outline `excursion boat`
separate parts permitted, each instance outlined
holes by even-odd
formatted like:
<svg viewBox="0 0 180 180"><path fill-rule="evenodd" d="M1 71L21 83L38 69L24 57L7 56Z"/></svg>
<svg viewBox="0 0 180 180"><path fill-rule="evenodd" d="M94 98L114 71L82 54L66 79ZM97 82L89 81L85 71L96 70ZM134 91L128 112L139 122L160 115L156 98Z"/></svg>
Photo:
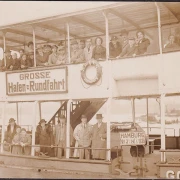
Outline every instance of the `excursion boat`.
<svg viewBox="0 0 180 180"><path fill-rule="evenodd" d="M104 2L100 5L94 2L94 6L90 5L88 1L83 7L79 1L78 11L73 8L72 12L65 11L63 5L65 2L52 2L58 4L60 9L56 15L49 15L48 11L43 17L32 15L33 19L23 16L21 20L16 19L8 23L1 21L0 26L1 38L1 46L5 54L7 48L15 52L25 47L29 41L33 41L34 66L24 70L4 71L0 72L1 85L0 92L0 99L2 107L2 112L1 123L2 127L1 140L1 164L8 165L24 166L38 168L71 170L98 173L116 174L120 177L144 177L163 178L177 175L180 166L179 162L171 159L172 156L178 156L179 151L179 136L167 137L165 133L165 99L172 96L179 96L180 83L178 78L180 74L179 68L180 62L180 55L179 48L168 48L170 43L168 39L171 32L178 42L180 14L179 15L180 2L122 2L106 3ZM72 158L72 151L78 147L70 146L70 141L69 134L71 125L73 129L79 124L81 115L85 113L89 122L102 107L106 107L106 112L103 114L107 123L107 135L106 160L83 160ZM54 109L53 116L46 120L53 126L56 125L58 119L61 114L65 115L67 120L66 149L66 156L60 160L55 157L42 157L36 156L36 152L39 147L35 142L35 136L36 128L42 116L42 106L44 102L49 103L59 103L58 109ZM112 101L128 100L132 106L132 121L135 125L135 102L140 99L146 100L147 112L147 134L143 130L138 136L136 130L131 131L131 136L126 136L122 134L127 132L118 132L112 135L111 130L111 122L110 118ZM6 108L13 103L17 113L17 123L21 126L28 126L32 139L31 152L31 156L23 156L6 153L3 148L4 134L6 130L9 114ZM150 44L144 54L127 56L112 58L110 55L110 36L115 36L119 38L120 33L122 29L126 30L130 36L136 37L136 31L143 30L146 39L149 39ZM93 60L83 63L71 63L71 49L70 45L73 40L88 39L90 38L94 40L97 36L103 38L103 46L106 47L106 55L104 59L98 60ZM36 59L36 47L39 45L60 43L60 41L64 42L67 48L67 63L62 65L46 66L38 66ZM149 134L149 129L148 114L149 107L148 103L150 99L160 99L160 104L161 120L160 137L154 137ZM27 104L32 106L29 108L31 120L28 125L24 125L23 118L20 118L20 108ZM67 2L70 6L74 2ZM6 66L6 59L4 55L5 64ZM130 128L126 125L126 129ZM147 137L146 141L143 137ZM159 144L156 143L158 139Z"/></svg>

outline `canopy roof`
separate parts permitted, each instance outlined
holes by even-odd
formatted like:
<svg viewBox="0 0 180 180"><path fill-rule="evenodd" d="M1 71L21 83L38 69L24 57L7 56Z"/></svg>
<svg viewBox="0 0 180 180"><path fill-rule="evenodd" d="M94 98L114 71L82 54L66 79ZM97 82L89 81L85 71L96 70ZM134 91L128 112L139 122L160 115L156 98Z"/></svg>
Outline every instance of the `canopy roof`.
<svg viewBox="0 0 180 180"><path fill-rule="evenodd" d="M56 11L52 12L45 13L41 12L40 15L32 17L28 16L25 23L20 23L20 19L12 25L8 26L7 23L1 23L0 30L6 31L6 40L7 46L18 47L22 46L28 42L32 40L32 24L35 29L37 43L52 43L58 42L66 38L66 24L68 21L70 28L70 34L71 38L76 38L78 39L90 37L101 36L105 35L105 20L103 12L107 14L109 22L109 33L114 34L119 33L121 29L134 30L141 29L139 28L145 29L147 36L151 37L153 35L150 28L157 28L157 12L156 7L154 2L112 2L97 2L77 2L40 2L44 9L54 7ZM161 13L161 24L166 25L175 23L179 23L180 19L180 2L167 2L165 3L158 3ZM60 4L65 6L69 8L61 8L62 11L57 15L57 12L60 8L55 6ZM1 38L0 43L2 47L3 42L2 40L3 34L1 31ZM11 15L16 17L16 12L12 12ZM7 4L4 1L0 3ZM32 14L36 10L32 10ZM16 2L20 5L21 2ZM5 14L3 14L1 11L1 16ZM26 16L29 12L27 10ZM8 2L11 3L16 3L14 2ZM31 2L27 2L26 6L27 4Z"/></svg>

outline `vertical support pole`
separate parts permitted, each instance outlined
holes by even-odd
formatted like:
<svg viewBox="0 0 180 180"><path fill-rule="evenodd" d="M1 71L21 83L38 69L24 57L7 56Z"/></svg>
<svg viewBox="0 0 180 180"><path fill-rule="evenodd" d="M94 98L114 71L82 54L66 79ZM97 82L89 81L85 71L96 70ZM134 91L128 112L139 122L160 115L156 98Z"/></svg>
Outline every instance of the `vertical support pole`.
<svg viewBox="0 0 180 180"><path fill-rule="evenodd" d="M70 144L70 132L71 134L70 129L70 108L72 100L69 100L67 103L67 118L66 129L67 127L66 134L66 148L67 146L66 151L66 158L69 159L70 153L70 148L69 150Z"/></svg>
<svg viewBox="0 0 180 180"><path fill-rule="evenodd" d="M68 63L70 64L71 63L70 52L70 32L69 23L66 23L67 33L68 44L67 42L68 46Z"/></svg>
<svg viewBox="0 0 180 180"><path fill-rule="evenodd" d="M3 50L4 54L3 52L4 65L5 67L7 65L6 58L6 32L3 32L3 47L4 45Z"/></svg>
<svg viewBox="0 0 180 180"><path fill-rule="evenodd" d="M161 150L165 150L166 149L165 136L165 104L164 100L165 98L165 94L161 94L160 100L161 108ZM165 152L161 152L161 162L164 163L166 162L166 157Z"/></svg>
<svg viewBox="0 0 180 180"><path fill-rule="evenodd" d="M106 110L107 114L107 149L110 149L111 145L110 141L111 141L110 126L110 122L111 116L110 118L111 112L111 107L112 99L113 98L109 97L106 103L107 103L107 112ZM106 160L110 161L111 157L111 150L108 150L106 154Z"/></svg>
<svg viewBox="0 0 180 180"><path fill-rule="evenodd" d="M1 139L1 153L3 153L3 144L2 144L4 140L5 132L5 127L6 113L6 102L3 103L2 112L2 126Z"/></svg>
<svg viewBox="0 0 180 180"><path fill-rule="evenodd" d="M16 104L16 109L17 119L17 123L19 126L19 114L18 101Z"/></svg>
<svg viewBox="0 0 180 180"><path fill-rule="evenodd" d="M132 113L133 123L135 123L135 99L133 97L131 100L132 109Z"/></svg>
<svg viewBox="0 0 180 180"><path fill-rule="evenodd" d="M38 102L39 108L39 118L40 120L42 116L41 115L41 102Z"/></svg>
<svg viewBox="0 0 180 180"><path fill-rule="evenodd" d="M34 104L33 116L32 129L32 145L31 152L31 156L34 156L35 154L35 146L34 148L35 142L35 138L36 124L36 114L37 110L36 112L37 108L37 101L35 101Z"/></svg>
<svg viewBox="0 0 180 180"><path fill-rule="evenodd" d="M107 16L107 12L103 12L103 14L105 18L105 22L106 36L106 59L108 62L109 56L109 25Z"/></svg>
<svg viewBox="0 0 180 180"><path fill-rule="evenodd" d="M149 147L149 123L148 119L149 113L149 107L148 98L146 99L147 111L147 133L148 137L147 138L147 144Z"/></svg>
<svg viewBox="0 0 180 180"><path fill-rule="evenodd" d="M33 42L34 56L34 67L36 67L36 46L35 33L35 29L32 25L33 31Z"/></svg>

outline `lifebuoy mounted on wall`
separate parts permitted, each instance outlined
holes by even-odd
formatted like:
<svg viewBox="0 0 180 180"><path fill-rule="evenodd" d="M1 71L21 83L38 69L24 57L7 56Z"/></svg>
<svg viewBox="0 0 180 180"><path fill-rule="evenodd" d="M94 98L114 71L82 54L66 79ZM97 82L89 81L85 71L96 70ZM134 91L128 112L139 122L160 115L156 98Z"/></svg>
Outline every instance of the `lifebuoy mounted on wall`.
<svg viewBox="0 0 180 180"><path fill-rule="evenodd" d="M98 82L100 79L102 75L102 68L100 64L99 65L98 61L94 60L91 60L87 62L83 65L83 69L81 71L81 77L86 84L91 85L92 85ZM92 66L95 68L96 68L96 73L95 78L91 79L87 77L86 72L88 67L89 67Z"/></svg>

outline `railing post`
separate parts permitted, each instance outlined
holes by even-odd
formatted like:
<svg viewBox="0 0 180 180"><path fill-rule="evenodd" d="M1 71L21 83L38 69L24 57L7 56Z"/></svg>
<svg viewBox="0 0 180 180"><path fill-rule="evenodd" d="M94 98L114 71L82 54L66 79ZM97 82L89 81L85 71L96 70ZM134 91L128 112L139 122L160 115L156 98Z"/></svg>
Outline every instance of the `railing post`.
<svg viewBox="0 0 180 180"><path fill-rule="evenodd" d="M33 42L34 56L34 67L36 67L36 46L35 33L35 28L36 27L32 26L33 32Z"/></svg>
<svg viewBox="0 0 180 180"><path fill-rule="evenodd" d="M135 99L133 97L131 100L132 109L132 113L133 123L135 123Z"/></svg>
<svg viewBox="0 0 180 180"><path fill-rule="evenodd" d="M67 36L68 44L67 42L68 46L68 63L70 64L71 63L70 52L70 32L69 23L66 23L67 32Z"/></svg>
<svg viewBox="0 0 180 180"><path fill-rule="evenodd" d="M3 33L3 57L4 61L4 65L5 67L7 63L6 60L6 32L5 31L1 32Z"/></svg>
<svg viewBox="0 0 180 180"><path fill-rule="evenodd" d="M66 116L67 120L66 127L67 128L66 133L66 148L67 146L66 151L66 158L69 159L70 153L70 148L69 150L70 144L70 132L71 134L70 129L70 112L71 104L72 100L69 100L67 103L67 118Z"/></svg>
<svg viewBox="0 0 180 180"><path fill-rule="evenodd" d="M148 137L147 138L147 144L149 147L149 124L148 120L149 112L149 107L148 98L146 99L147 111L147 133Z"/></svg>
<svg viewBox="0 0 180 180"><path fill-rule="evenodd" d="M2 126L1 139L1 152L2 154L4 150L3 149L3 144L2 144L4 140L5 132L5 127L6 113L6 106L7 102L5 102L3 103L2 114Z"/></svg>

